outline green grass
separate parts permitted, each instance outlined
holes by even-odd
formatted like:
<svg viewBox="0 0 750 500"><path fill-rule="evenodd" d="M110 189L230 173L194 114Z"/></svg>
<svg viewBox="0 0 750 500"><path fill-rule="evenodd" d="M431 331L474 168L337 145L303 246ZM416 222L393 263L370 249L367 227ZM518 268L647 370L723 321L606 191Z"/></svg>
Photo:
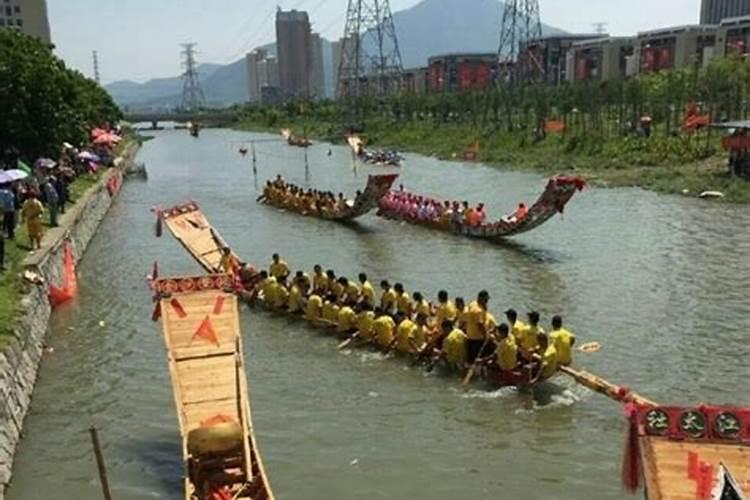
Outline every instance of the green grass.
<svg viewBox="0 0 750 500"><path fill-rule="evenodd" d="M480 141L481 160L487 164L506 169L534 171L544 175L569 174L583 175L594 185L609 187L639 187L663 193L697 196L704 191L721 191L726 195L725 202L750 203L750 182L730 177L726 164L726 153L720 150L718 136L668 137L661 130L650 139L548 136L544 141L535 144L530 141L528 133L509 133L503 130L484 130L465 124L448 124L436 125L429 121L400 123L373 121L367 124L367 139L370 144L382 147L392 147L446 160L461 158L465 148L476 140ZM316 121L307 117L304 121L281 124L292 127L300 135L304 129L313 138L339 143L344 142L338 127L334 122ZM277 132L279 127L246 120L238 125L239 129Z"/></svg>

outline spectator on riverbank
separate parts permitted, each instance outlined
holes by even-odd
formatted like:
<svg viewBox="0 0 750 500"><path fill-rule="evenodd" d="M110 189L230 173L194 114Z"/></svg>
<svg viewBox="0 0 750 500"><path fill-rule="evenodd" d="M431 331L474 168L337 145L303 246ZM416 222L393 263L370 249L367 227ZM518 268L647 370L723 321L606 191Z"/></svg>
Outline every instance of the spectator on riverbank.
<svg viewBox="0 0 750 500"><path fill-rule="evenodd" d="M58 209L59 213L64 214L66 204L69 198L69 192L67 183L63 172L59 172L54 178L53 185L57 194L58 198Z"/></svg>
<svg viewBox="0 0 750 500"><path fill-rule="evenodd" d="M15 238L16 216L16 212L17 202L16 195L11 189L10 185L4 184L6 185L0 185L0 208L3 212L2 223L2 228L0 229L0 233L4 232L11 241Z"/></svg>
<svg viewBox="0 0 750 500"><path fill-rule="evenodd" d="M42 185L42 192L44 201L50 214L50 227L58 227L57 218L57 214L59 201L57 193L53 185L51 176Z"/></svg>
<svg viewBox="0 0 750 500"><path fill-rule="evenodd" d="M41 248L41 242L43 234L42 216L44 212L44 208L42 204L37 198L37 192L31 191L27 194L27 198L21 210L23 219L26 224L29 237L31 250Z"/></svg>

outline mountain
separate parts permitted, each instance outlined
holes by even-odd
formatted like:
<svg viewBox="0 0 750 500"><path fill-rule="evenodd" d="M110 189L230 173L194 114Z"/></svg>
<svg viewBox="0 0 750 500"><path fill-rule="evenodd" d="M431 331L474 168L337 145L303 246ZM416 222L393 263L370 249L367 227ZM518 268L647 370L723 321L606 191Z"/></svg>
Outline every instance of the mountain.
<svg viewBox="0 0 750 500"><path fill-rule="evenodd" d="M468 53L492 53L498 50L500 26L504 4L495 0L425 0L408 9L395 13L393 17L404 67L408 68L426 66L429 58L436 55L461 52ZM559 29L543 24L542 28L545 35L566 33Z"/></svg>
<svg viewBox="0 0 750 500"><path fill-rule="evenodd" d="M496 0L424 0L418 4L408 9L394 13L393 17L403 62L405 68L426 66L429 58L440 54L464 52L492 53L497 50L499 39L499 28L504 4ZM247 73L244 57L228 65L204 64L199 66L201 84L209 106L220 107L247 101ZM142 84L129 81L118 81L105 86L119 105L132 108L178 106L181 100L182 82L180 77L152 79ZM324 67L328 92L332 95L334 67L331 51L331 42L323 39ZM543 24L544 34L563 34L562 30ZM274 55L276 51L275 44L269 44L263 47Z"/></svg>

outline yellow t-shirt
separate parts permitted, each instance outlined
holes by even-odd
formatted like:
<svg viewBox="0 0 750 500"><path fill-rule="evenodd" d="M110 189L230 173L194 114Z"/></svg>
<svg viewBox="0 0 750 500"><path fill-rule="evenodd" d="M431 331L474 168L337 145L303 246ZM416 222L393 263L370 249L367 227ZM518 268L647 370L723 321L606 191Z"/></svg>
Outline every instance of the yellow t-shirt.
<svg viewBox="0 0 750 500"><path fill-rule="evenodd" d="M467 338L471 340L484 340L485 336L483 331L486 326L487 320L487 313L486 309L482 308L477 301L473 301L468 307L468 311L465 315L466 329Z"/></svg>
<svg viewBox="0 0 750 500"><path fill-rule="evenodd" d="M431 316L432 312L432 309L430 305L426 300L422 300L422 301L414 305L414 311L418 314L423 314L427 317Z"/></svg>
<svg viewBox="0 0 750 500"><path fill-rule="evenodd" d="M448 301L447 303L441 304L437 307L436 318L436 324L439 328L445 319L455 321L457 312L456 307L452 301Z"/></svg>
<svg viewBox="0 0 750 500"><path fill-rule="evenodd" d="M536 350L539 346L537 338L538 334L542 333L543 335L544 330L538 326L533 326L527 325L522 332L522 336L520 345L522 349L528 352Z"/></svg>
<svg viewBox="0 0 750 500"><path fill-rule="evenodd" d="M487 332L490 332L496 329L498 326L497 320L493 314L489 312L487 312L486 316L485 327Z"/></svg>
<svg viewBox="0 0 750 500"><path fill-rule="evenodd" d="M456 311L456 315L455 322L457 327L461 329L465 328L466 316L467 310L464 306L464 308L460 310L457 307Z"/></svg>
<svg viewBox="0 0 750 500"><path fill-rule="evenodd" d="M396 304L397 300L397 296L396 291L391 288L383 292L381 299L381 304L384 310L389 312L393 310Z"/></svg>
<svg viewBox="0 0 750 500"><path fill-rule="evenodd" d="M323 273L318 274L316 273L313 278L313 289L316 291L324 292L328 291L328 280L327 276Z"/></svg>
<svg viewBox="0 0 750 500"><path fill-rule="evenodd" d="M499 367L505 371L511 371L516 367L518 350L515 339L512 335L508 335L506 338L497 343L496 359Z"/></svg>
<svg viewBox="0 0 750 500"><path fill-rule="evenodd" d="M276 293L277 282L276 278L270 276L264 280L261 285L261 292L263 296L263 302L266 304L271 305L275 304L276 300Z"/></svg>
<svg viewBox="0 0 750 500"><path fill-rule="evenodd" d="M309 298L306 306L305 313L305 319L312 321L319 319L321 316L321 310L323 303L322 298L318 295L313 294Z"/></svg>
<svg viewBox="0 0 750 500"><path fill-rule="evenodd" d="M463 331L459 329L452 330L443 342L443 353L448 362L455 365L463 366L466 361L466 337Z"/></svg>
<svg viewBox="0 0 750 500"><path fill-rule="evenodd" d="M359 288L355 283L349 282L349 283L345 291L346 295L351 299L355 299L359 297L360 292Z"/></svg>
<svg viewBox="0 0 750 500"><path fill-rule="evenodd" d="M270 273L272 277L278 278L283 276L287 276L289 273L288 263L280 259L278 263L272 263L270 267Z"/></svg>
<svg viewBox="0 0 750 500"><path fill-rule="evenodd" d="M557 330L553 330L550 334L550 342L555 348L557 352L557 358L559 364L567 366L572 363L572 342L575 338L574 334L564 328Z"/></svg>
<svg viewBox="0 0 750 500"><path fill-rule="evenodd" d="M340 300L343 295L344 291L344 288L342 284L337 282L329 282L329 289L335 296L337 300Z"/></svg>
<svg viewBox="0 0 750 500"><path fill-rule="evenodd" d="M414 347L415 345L417 349L421 349L427 341L427 329L425 325L417 325L417 327L412 333L411 340Z"/></svg>
<svg viewBox="0 0 750 500"><path fill-rule="evenodd" d="M511 328L511 334L515 337L516 343L520 345L523 339L524 334L529 325L520 320L516 320L515 324Z"/></svg>
<svg viewBox="0 0 750 500"><path fill-rule="evenodd" d="M293 285L290 290L287 304L289 312L293 313L302 311L302 300L301 302L302 294L300 289L297 285Z"/></svg>
<svg viewBox="0 0 750 500"><path fill-rule="evenodd" d="M375 314L371 311L362 311L358 316L357 323L359 334L363 339L370 340L373 334L373 327L375 319Z"/></svg>
<svg viewBox="0 0 750 500"><path fill-rule="evenodd" d="M374 308L376 304L375 303L375 293L374 289L372 285L369 281L365 281L362 285L361 289L361 293L363 300L363 302Z"/></svg>
<svg viewBox="0 0 750 500"><path fill-rule="evenodd" d="M413 349L410 343L410 339L413 339L415 330L417 329L417 325L412 321L408 319L405 319L398 325L396 349L402 353L410 353Z"/></svg>
<svg viewBox="0 0 750 500"><path fill-rule="evenodd" d="M374 320L373 327L373 331L376 337L378 344L386 349L393 342L394 330L396 326L394 320L389 316L383 315Z"/></svg>
<svg viewBox="0 0 750 500"><path fill-rule="evenodd" d="M401 313L407 315L411 314L412 304L412 300L408 293L404 291L397 299L397 310Z"/></svg>
<svg viewBox="0 0 750 500"><path fill-rule="evenodd" d="M552 377L556 373L557 369L557 353L554 346L550 344L545 351L542 356L542 378L546 379Z"/></svg>
<svg viewBox="0 0 750 500"><path fill-rule="evenodd" d="M341 307L338 313L338 320L337 331L342 333L351 331L357 328L357 315L351 307L345 306Z"/></svg>
<svg viewBox="0 0 750 500"><path fill-rule="evenodd" d="M330 322L334 323L338 323L339 306L334 302L326 301L322 307L322 318Z"/></svg>

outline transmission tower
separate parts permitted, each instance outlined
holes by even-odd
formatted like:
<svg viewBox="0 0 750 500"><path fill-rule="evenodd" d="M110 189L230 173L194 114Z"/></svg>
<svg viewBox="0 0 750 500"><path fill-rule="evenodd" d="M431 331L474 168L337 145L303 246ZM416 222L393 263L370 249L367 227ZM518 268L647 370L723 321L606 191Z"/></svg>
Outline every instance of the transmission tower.
<svg viewBox="0 0 750 500"><path fill-rule="evenodd" d="M349 98L369 95L382 96L393 94L401 88L403 75L402 61L390 7L389 0L348 0L347 16L339 64L337 91L338 97Z"/></svg>
<svg viewBox="0 0 750 500"><path fill-rule="evenodd" d="M540 16L539 0L506 0L501 24L498 57L501 67L501 78L517 82L542 81L544 77L544 69L539 55L532 50L526 50L526 45L530 40L542 38L542 28ZM510 68L514 68L502 72L502 68Z"/></svg>
<svg viewBox="0 0 750 500"><path fill-rule="evenodd" d="M183 111L196 111L205 106L205 97L199 81L199 74L196 68L197 66L195 55L195 43L186 43L181 45L183 48L182 54L185 71L182 75L183 83L183 90L181 107Z"/></svg>
<svg viewBox="0 0 750 500"><path fill-rule="evenodd" d="M93 61L94 79L97 83L101 83L100 75L98 58L98 54L96 50L92 51Z"/></svg>

